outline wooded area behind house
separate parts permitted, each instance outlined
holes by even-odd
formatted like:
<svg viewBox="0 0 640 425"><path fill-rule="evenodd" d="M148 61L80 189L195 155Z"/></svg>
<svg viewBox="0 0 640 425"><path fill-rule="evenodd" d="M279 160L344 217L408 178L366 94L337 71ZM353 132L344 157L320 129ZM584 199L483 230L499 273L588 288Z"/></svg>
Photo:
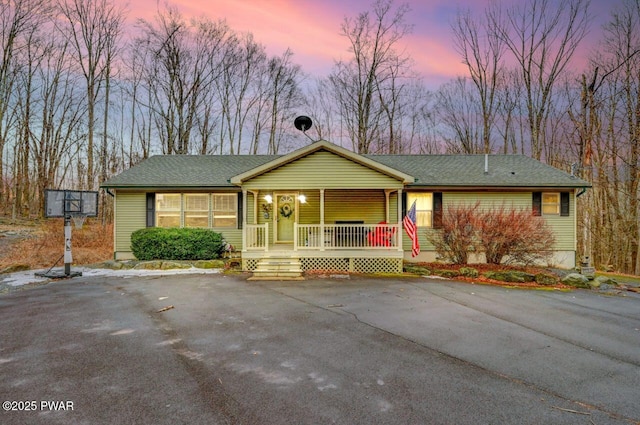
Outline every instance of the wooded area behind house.
<svg viewBox="0 0 640 425"><path fill-rule="evenodd" d="M368 10L344 19L339 29L350 57L336 62L328 76L316 78L306 75L290 49L272 57L253 35L236 31L223 20L204 16L188 20L173 6L160 7L152 20L139 19L133 26L127 10L110 0L0 0L0 214L16 218L42 217L44 188L97 189L100 182L154 154L284 154L310 141L292 126L295 115L311 115L315 126L306 133L315 140L325 139L359 153L483 153L528 155L590 181L594 187L578 198L579 253L590 256L594 265L640 275L640 169L640 0L611 1L609 21L602 27L592 26L592 8L587 0L528 0L516 3L488 2L484 15L460 10L451 25L452 43L469 72L431 91L402 44L412 30L409 6L388 0L375 1ZM599 34L600 44L591 53L588 65L576 67L575 53L587 34ZM111 221L110 199L103 196L102 220Z"/></svg>

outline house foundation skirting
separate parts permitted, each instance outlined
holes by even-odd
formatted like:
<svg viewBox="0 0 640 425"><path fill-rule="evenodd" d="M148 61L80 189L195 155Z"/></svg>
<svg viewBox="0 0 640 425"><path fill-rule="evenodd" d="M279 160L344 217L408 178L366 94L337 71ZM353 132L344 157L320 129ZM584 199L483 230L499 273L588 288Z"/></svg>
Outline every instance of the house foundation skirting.
<svg viewBox="0 0 640 425"><path fill-rule="evenodd" d="M377 273L400 274L403 270L403 260L400 253L393 257L385 257L377 255L367 255L368 253L361 255L337 252L325 253L306 253L299 252L295 253L289 252L279 254L274 252L269 252L269 256L278 257L279 255L284 256L296 256L299 260L301 264L301 268L304 272L315 271L343 272L354 273ZM260 259L266 256L248 256L243 252L242 265L243 271L253 271L257 266Z"/></svg>

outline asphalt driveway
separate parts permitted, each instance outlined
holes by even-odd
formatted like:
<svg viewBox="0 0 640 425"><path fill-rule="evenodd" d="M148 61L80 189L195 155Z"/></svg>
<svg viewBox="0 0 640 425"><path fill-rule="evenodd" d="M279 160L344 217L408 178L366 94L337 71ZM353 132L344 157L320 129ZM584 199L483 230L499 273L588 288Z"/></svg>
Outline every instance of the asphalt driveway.
<svg viewBox="0 0 640 425"><path fill-rule="evenodd" d="M0 296L0 403L4 401L0 424L530 424L640 424L640 296L607 296L587 291L564 292L519 290L419 278L308 280L304 282L246 282L246 276L204 275L182 275L166 277L81 277Z"/></svg>

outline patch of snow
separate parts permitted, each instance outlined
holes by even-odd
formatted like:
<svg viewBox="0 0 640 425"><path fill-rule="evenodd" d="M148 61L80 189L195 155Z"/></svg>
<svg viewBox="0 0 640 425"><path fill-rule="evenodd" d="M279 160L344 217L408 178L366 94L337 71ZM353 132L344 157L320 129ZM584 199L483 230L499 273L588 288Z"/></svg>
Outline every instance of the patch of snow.
<svg viewBox="0 0 640 425"><path fill-rule="evenodd" d="M10 286L20 286L33 283L37 283L44 282L48 281L48 278L35 276L34 271L24 271L20 272L11 273L7 275L0 280L0 284L6 284Z"/></svg>
<svg viewBox="0 0 640 425"><path fill-rule="evenodd" d="M157 270L135 269L118 270L104 269L98 269L82 267L73 267L71 272L82 272L82 276L73 279L92 277L121 277L144 276L164 276L180 274L217 274L221 272L221 269L201 269L197 268L179 269ZM50 280L49 278L34 275L38 272L47 272L46 268L41 270L31 270L12 273L0 276L0 285L7 285L15 287L29 284L46 282ZM56 268L52 270L62 273L64 268Z"/></svg>

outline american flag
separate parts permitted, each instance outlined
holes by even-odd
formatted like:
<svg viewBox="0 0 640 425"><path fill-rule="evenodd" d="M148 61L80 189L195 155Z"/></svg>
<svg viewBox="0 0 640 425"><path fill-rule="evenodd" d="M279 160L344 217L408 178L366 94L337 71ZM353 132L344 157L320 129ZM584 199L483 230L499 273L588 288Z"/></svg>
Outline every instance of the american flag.
<svg viewBox="0 0 640 425"><path fill-rule="evenodd" d="M403 223L405 230L412 241L412 257L417 256L420 252L420 248L418 240L417 230L416 223L416 201L414 201L411 207L403 219Z"/></svg>

